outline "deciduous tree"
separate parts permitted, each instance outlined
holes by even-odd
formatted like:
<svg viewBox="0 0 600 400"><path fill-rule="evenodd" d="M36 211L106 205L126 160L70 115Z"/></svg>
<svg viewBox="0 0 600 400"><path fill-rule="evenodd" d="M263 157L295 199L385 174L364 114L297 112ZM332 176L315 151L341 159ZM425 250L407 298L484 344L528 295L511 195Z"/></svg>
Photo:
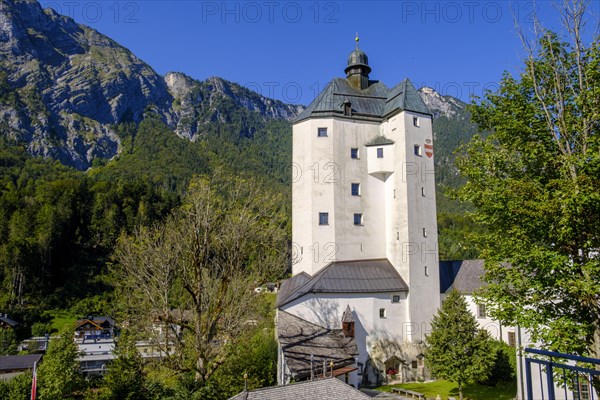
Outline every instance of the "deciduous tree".
<svg viewBox="0 0 600 400"><path fill-rule="evenodd" d="M461 172L469 181L459 192L460 198L475 205L474 220L485 229L477 236L485 263L485 278L489 284L480 293L488 309L495 318L507 324L518 324L531 332L533 341L539 341L548 349L600 357L600 190L600 52L597 31L593 36L585 34L585 22L597 24L597 20L587 19L586 1L573 0L565 3L563 9L564 35L557 34L536 24L537 38L532 42L523 37L528 53L522 73L515 77L505 74L497 91L488 93L480 103L472 107L473 117L481 128L492 133L486 139L477 138L468 145L458 164Z"/></svg>
<svg viewBox="0 0 600 400"><path fill-rule="evenodd" d="M228 356L229 351L247 329L247 321L253 318L257 302L253 300L253 288L267 280L279 278L287 267L287 239L282 198L252 179L217 173L212 178L201 177L192 181L182 207L165 222L150 229L140 229L134 236L121 238L117 246L115 272L121 296L125 301L125 318L139 330L144 330L166 353L171 347L170 365L178 371L194 371L197 382L207 382ZM158 325L163 328L159 334Z"/></svg>

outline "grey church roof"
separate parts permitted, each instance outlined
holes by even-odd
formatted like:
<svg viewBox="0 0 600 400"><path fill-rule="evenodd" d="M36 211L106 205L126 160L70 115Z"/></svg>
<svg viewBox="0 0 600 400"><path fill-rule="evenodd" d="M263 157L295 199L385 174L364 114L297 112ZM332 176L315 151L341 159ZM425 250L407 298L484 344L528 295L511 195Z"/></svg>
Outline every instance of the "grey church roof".
<svg viewBox="0 0 600 400"><path fill-rule="evenodd" d="M277 313L276 326L278 341L291 374L297 381L310 376L310 371L312 366L315 375L323 373L323 362L329 369L329 363L334 362L333 370L354 364L358 349L354 337L344 337L341 329L328 329L312 323L289 313L279 310ZM329 315L328 318L338 319L340 315Z"/></svg>
<svg viewBox="0 0 600 400"><path fill-rule="evenodd" d="M442 261L440 261L440 289L441 293L447 293L454 289L463 294L471 294L481 287L485 284L482 279L484 272L484 260L479 259L475 260Z"/></svg>
<svg viewBox="0 0 600 400"><path fill-rule="evenodd" d="M296 291L300 287L304 284L311 279L311 276L305 272L301 272L301 273L292 277L281 282L277 297L277 305L284 300L292 296Z"/></svg>
<svg viewBox="0 0 600 400"><path fill-rule="evenodd" d="M347 384L336 378L328 378L324 379L301 382L289 385L271 387L247 391L240 393L229 400L338 400L342 399L349 400L363 400L370 399L370 397Z"/></svg>
<svg viewBox="0 0 600 400"><path fill-rule="evenodd" d="M423 101L413 84L407 79L390 89L378 81L369 81L369 86L362 90L352 87L345 78L334 78L317 97L293 122L297 123L308 118L337 116L343 118L371 120L379 122L392 113L403 110L417 112L423 114L432 115L430 110ZM347 100L351 103L352 115L348 116L344 115L344 104Z"/></svg>
<svg viewBox="0 0 600 400"><path fill-rule="evenodd" d="M409 287L387 258L367 260L339 261L330 263L301 285L296 284L307 277L300 277L298 281L290 283L283 282L277 298L277 307L280 307L308 293L371 293L407 291ZM288 290L292 285L296 290ZM296 276L290 280L298 279Z"/></svg>

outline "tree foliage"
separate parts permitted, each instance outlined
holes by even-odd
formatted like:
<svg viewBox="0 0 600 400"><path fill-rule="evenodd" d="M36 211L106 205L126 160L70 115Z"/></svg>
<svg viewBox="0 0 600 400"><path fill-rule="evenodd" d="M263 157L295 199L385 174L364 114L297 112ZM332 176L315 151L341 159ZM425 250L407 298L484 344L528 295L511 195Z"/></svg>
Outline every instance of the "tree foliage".
<svg viewBox="0 0 600 400"><path fill-rule="evenodd" d="M445 299L431 323L431 333L426 336L427 348L425 354L427 362L432 373L435 377L449 380L457 383L461 400L463 399L463 391L464 384L480 380L484 380L488 377L494 362L493 343L486 330L479 329L476 319L468 310L466 301L458 291L452 290Z"/></svg>
<svg viewBox="0 0 600 400"><path fill-rule="evenodd" d="M207 382L228 357L233 346L244 337L246 322L255 315L257 302L249 300L255 286L280 278L287 267L287 218L282 209L281 198L254 180L218 172L212 178L202 177L192 180L182 206L162 224L138 230L135 235L121 238L115 252L117 263L114 268L120 292L127 299L123 317L141 331L155 338L157 344L174 341L176 352L169 360L172 368L181 371L193 371L198 382ZM162 333L157 338L155 326L157 322L164 326ZM176 326L184 327L180 333Z"/></svg>
<svg viewBox="0 0 600 400"><path fill-rule="evenodd" d="M37 373L39 398L43 400L66 399L71 399L75 397L75 392L79 390L83 387L83 381L79 371L78 349L76 344L73 340L73 333L71 328L62 332L59 338L51 341Z"/></svg>
<svg viewBox="0 0 600 400"><path fill-rule="evenodd" d="M586 20L585 1L566 2L563 16L566 35L561 36L537 25L539 36L535 46L528 46L529 55L520 76L505 75L497 91L487 93L481 103L472 107L473 117L480 127L491 132L488 138L477 138L468 145L458 164L461 172L468 181L459 193L461 199L474 205L474 221L484 228L478 238L485 264L487 285L480 294L493 316L502 322L527 328L533 339L550 349L600 357L600 223L600 92L600 54L598 35L586 44L583 31Z"/></svg>
<svg viewBox="0 0 600 400"><path fill-rule="evenodd" d="M143 360L136 346L135 341L126 330L120 334L115 346L114 353L115 359L109 364L107 373L104 378L104 386L110 391L106 399L115 400L142 400L147 398L145 387L145 377L143 369Z"/></svg>

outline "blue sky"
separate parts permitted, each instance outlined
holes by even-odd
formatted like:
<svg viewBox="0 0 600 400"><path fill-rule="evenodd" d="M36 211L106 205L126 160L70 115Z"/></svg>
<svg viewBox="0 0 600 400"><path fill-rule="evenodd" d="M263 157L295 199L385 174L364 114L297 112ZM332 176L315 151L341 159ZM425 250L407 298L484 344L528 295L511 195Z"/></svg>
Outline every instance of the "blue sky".
<svg viewBox="0 0 600 400"><path fill-rule="evenodd" d="M561 31L554 2L548 1L347 1L214 1L192 0L162 1L158 0L128 1L45 0L40 3L94 28L125 46L160 73L179 71L198 79L218 76L239 83L263 94L290 103L308 104L331 78L343 76L348 54L355 48L354 37L358 30L361 49L367 53L372 70L371 77L392 86L407 77L418 87L425 85L468 102L471 94L481 94L482 88L494 88L505 70L514 73L520 70L524 53L515 28L515 18L526 32L532 32L534 11L544 24ZM593 1L591 10L598 16L600 2Z"/></svg>

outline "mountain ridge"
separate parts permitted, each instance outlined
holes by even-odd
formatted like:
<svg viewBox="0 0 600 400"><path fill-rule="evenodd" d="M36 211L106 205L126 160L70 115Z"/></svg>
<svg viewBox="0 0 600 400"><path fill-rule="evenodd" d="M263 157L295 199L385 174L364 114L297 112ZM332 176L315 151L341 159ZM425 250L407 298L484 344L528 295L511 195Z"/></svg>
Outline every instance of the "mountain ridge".
<svg viewBox="0 0 600 400"><path fill-rule="evenodd" d="M201 101L206 98L211 102L214 96L208 90L215 87L217 98L231 93L233 103L263 113L265 117L290 119L297 114L300 106L291 106L256 94L241 86L217 77L204 81L190 80L189 85L202 91L203 97L182 99L171 92L167 78L160 75L126 48L95 30L58 14L50 8L43 9L36 0L4 0L0 5L0 71L5 72L0 78L4 97L11 98L0 104L0 122L7 136L26 143L31 154L58 159L63 163L81 170L89 168L94 158L112 158L121 151L121 139L112 125L127 121L140 122L149 108L159 114L162 120L180 136L194 139L194 135L201 132L202 125L219 119L218 111ZM182 109L181 104L189 106L189 110ZM179 100L180 106L174 107Z"/></svg>

